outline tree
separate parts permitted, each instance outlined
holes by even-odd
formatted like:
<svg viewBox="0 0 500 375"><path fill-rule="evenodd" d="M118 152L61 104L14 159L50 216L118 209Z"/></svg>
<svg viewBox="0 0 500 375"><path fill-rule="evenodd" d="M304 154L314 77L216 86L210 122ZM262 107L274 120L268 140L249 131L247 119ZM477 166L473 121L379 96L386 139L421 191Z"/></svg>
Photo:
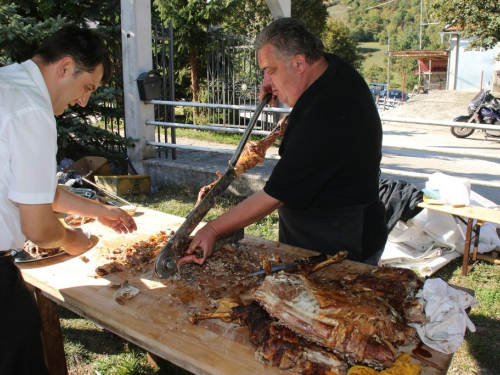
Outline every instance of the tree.
<svg viewBox="0 0 500 375"><path fill-rule="evenodd" d="M61 115L56 117L58 136L58 160L65 158L78 159L89 154L106 157L118 167L126 168L125 158L121 152L114 152L113 147L127 143L122 137L99 127L92 126L92 122L97 118L123 119L123 112L121 62L120 13L119 0L102 1L57 0L49 1L26 0L18 1L15 5L8 0L0 0L0 64L4 65L29 59L44 38L70 21L85 28L90 20L99 24L99 30L109 48L117 73L113 75L113 81L110 86L100 87L90 97L87 106L82 108L77 105L68 109Z"/></svg>
<svg viewBox="0 0 500 375"><path fill-rule="evenodd" d="M320 37L326 28L328 17L328 12L323 0L293 0L291 4L291 16L301 21L311 33Z"/></svg>
<svg viewBox="0 0 500 375"><path fill-rule="evenodd" d="M432 14L440 20L450 25L457 26L462 36L466 38L471 38L470 47L476 49L484 48L487 49L493 48L500 40L500 2L496 0L430 0L430 7Z"/></svg>
<svg viewBox="0 0 500 375"><path fill-rule="evenodd" d="M364 75L365 79L369 82L384 82L386 78L385 76L385 72L383 68L373 63L370 67L365 70Z"/></svg>
<svg viewBox="0 0 500 375"><path fill-rule="evenodd" d="M175 32L176 49L179 54L187 54L189 57L189 65L191 77L191 90L194 102L198 102L199 87L198 76L198 68L205 60L205 51L207 36L207 32L210 27L219 25L227 14L231 13L236 0L155 0L154 3L159 13L161 19L166 23L171 21Z"/></svg>
<svg viewBox="0 0 500 375"><path fill-rule="evenodd" d="M353 37L348 28L341 21L333 19L328 22L327 26L322 38L325 47L325 51L340 56L354 67L359 70L361 67L364 57L358 50L356 41Z"/></svg>
<svg viewBox="0 0 500 375"><path fill-rule="evenodd" d="M228 15L225 19L222 26L226 32L249 37L253 37L273 20L270 10L265 0L238 0L235 4L234 12ZM326 26L328 15L327 8L322 0L293 0L291 3L291 16L296 19L302 22L309 31L318 36L322 34Z"/></svg>
<svg viewBox="0 0 500 375"><path fill-rule="evenodd" d="M56 19L50 18L40 22L36 18L23 16L19 6L11 3L0 1L0 66L8 65L14 62L22 62L31 57L38 44L51 33L60 28L64 24L65 19L60 17Z"/></svg>

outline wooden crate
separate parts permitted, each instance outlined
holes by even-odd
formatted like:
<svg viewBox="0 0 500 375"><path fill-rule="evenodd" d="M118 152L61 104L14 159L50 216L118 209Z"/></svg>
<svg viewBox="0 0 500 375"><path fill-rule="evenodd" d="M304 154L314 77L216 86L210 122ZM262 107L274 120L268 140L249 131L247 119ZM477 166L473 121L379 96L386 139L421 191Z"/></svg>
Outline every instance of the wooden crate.
<svg viewBox="0 0 500 375"><path fill-rule="evenodd" d="M103 176L111 174L111 169L106 158L102 157L92 156L88 156L80 159L71 164L62 170L65 172L74 171L81 176L86 178L91 181L95 181L94 176L97 174Z"/></svg>
<svg viewBox="0 0 500 375"><path fill-rule="evenodd" d="M150 175L124 175L122 176L94 176L95 178L96 184L113 193L119 196L126 195L135 195L150 194L151 190Z"/></svg>

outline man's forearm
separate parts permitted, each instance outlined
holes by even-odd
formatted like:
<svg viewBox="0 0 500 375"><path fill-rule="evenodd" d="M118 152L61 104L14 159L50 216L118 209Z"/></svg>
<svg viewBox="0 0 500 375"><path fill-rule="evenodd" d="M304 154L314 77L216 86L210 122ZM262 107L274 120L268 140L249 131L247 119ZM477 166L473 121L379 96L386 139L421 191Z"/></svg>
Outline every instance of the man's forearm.
<svg viewBox="0 0 500 375"><path fill-rule="evenodd" d="M261 219L283 205L283 203L268 195L262 190L260 190L236 206L208 224L211 227L217 232L218 236L222 236L247 226Z"/></svg>
<svg viewBox="0 0 500 375"><path fill-rule="evenodd" d="M19 204L22 231L29 239L41 247L46 248L52 248L61 247L73 240L74 233L69 229L65 228L59 221L52 210L52 206L48 204L32 205L34 204Z"/></svg>
<svg viewBox="0 0 500 375"><path fill-rule="evenodd" d="M59 186L56 190L54 201L52 205L54 211L64 213L71 213L83 216L91 217L95 217L98 211L101 204L99 202L82 197L67 191Z"/></svg>

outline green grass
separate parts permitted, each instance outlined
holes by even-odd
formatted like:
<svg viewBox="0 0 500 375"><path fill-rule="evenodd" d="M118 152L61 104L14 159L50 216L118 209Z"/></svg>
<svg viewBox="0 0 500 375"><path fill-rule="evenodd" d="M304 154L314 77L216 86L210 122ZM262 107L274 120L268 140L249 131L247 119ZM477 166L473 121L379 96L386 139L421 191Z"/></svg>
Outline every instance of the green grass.
<svg viewBox="0 0 500 375"><path fill-rule="evenodd" d="M463 344L454 355L448 374L459 375L479 374L484 375L498 374L497 364L500 360L500 286L500 266L480 261L467 277L461 276L462 259L458 257L431 277L440 277L451 284L475 290L475 294L480 306L474 307L468 315L477 328L477 333L466 332ZM65 343L65 348L70 375L96 375L96 370L102 375L131 375L136 374L167 375L186 375L190 373L167 362L159 368L148 364L145 351L102 329L91 322L60 307L61 324ZM130 198L131 201L155 210L183 217L193 208L198 192L190 187L162 188L158 194ZM277 213L244 229L247 234L273 240L277 240ZM211 220L245 198L231 197L222 197L207 215L205 220Z"/></svg>
<svg viewBox="0 0 500 375"><path fill-rule="evenodd" d="M364 42L358 44L361 52L366 58L363 62L363 66L362 70L363 72L374 64L384 69L383 79L380 83L386 83L387 79L387 63L386 59L387 55L387 46L379 44L378 42ZM402 76L391 69L390 88L398 88L402 86Z"/></svg>
<svg viewBox="0 0 500 375"><path fill-rule="evenodd" d="M364 70L374 64L383 68L386 69L387 63L385 60L387 50L387 46L382 45L377 42L363 42L359 44L360 52L364 55L366 59L364 60L363 64Z"/></svg>
<svg viewBox="0 0 500 375"><path fill-rule="evenodd" d="M330 18L338 19L345 23L347 22L347 13L348 7L337 2L330 2L333 3L337 3L337 4L330 6L326 7Z"/></svg>

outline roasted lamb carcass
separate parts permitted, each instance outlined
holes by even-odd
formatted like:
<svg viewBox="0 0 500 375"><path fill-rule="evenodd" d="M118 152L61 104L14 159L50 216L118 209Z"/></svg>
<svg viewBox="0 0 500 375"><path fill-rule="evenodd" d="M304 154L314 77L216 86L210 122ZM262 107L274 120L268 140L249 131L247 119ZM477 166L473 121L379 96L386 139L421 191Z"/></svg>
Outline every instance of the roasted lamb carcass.
<svg viewBox="0 0 500 375"><path fill-rule="evenodd" d="M276 126L267 137L260 141L248 141L243 149L234 169L237 178L238 177L245 172L263 162L268 149L279 137L283 136L288 124L288 116L281 119ZM198 194L198 197L195 206L199 204L212 187L219 181L217 180L212 183L201 188ZM217 174L219 179L223 176L218 170Z"/></svg>
<svg viewBox="0 0 500 375"><path fill-rule="evenodd" d="M353 292L362 292L371 291L379 295L388 301L403 317L408 323L421 323L425 321L425 315L423 311L423 307L416 298L417 292L423 288L423 283L413 271L409 269L392 267L380 267L371 271L353 275L348 275L343 278L342 283L345 288Z"/></svg>
<svg viewBox="0 0 500 375"><path fill-rule="evenodd" d="M277 323L269 315L256 301L246 306L231 300L218 300L218 310L214 313L201 312L191 317L190 321L197 324L198 320L217 318L227 322L231 321L249 327L249 340L256 348L255 355L258 360L264 363L268 363L282 370L293 369L304 375L338 375L345 374L347 369L345 362L341 361L331 352L305 340L286 327Z"/></svg>
<svg viewBox="0 0 500 375"><path fill-rule="evenodd" d="M251 296L264 307L270 315L299 335L344 357L350 364L364 363L374 367L389 367L394 363L396 352L394 345L408 344L415 341L417 336L415 329L405 324L403 319L389 303L372 292L355 293L333 286L324 289L302 276L283 273L266 277L258 289Z"/></svg>

